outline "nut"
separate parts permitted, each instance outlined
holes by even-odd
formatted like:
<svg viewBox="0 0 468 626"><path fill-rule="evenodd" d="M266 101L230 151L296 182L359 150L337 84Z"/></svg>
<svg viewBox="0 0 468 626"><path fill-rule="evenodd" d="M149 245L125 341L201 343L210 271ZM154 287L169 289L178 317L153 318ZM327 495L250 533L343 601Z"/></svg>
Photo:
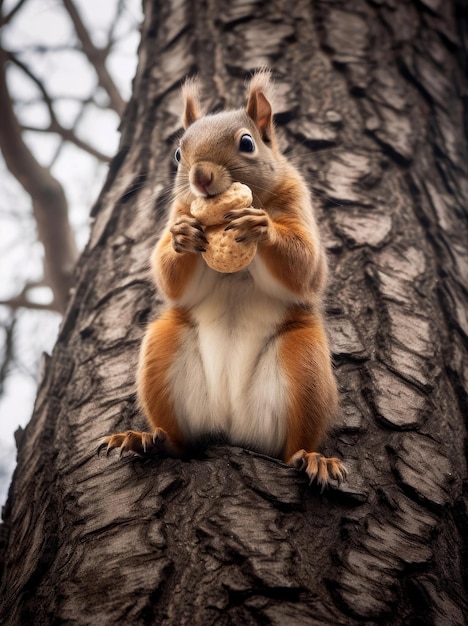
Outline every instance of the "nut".
<svg viewBox="0 0 468 626"><path fill-rule="evenodd" d="M245 269L251 262L255 256L257 249L257 244L254 242L245 243L235 241L236 233L234 230L224 231L225 224L207 227L205 231L205 235L208 241L208 247L202 256L209 267L219 272L226 273L233 273Z"/></svg>
<svg viewBox="0 0 468 626"><path fill-rule="evenodd" d="M207 198L203 197L196 197L191 206L191 213L202 225L211 226L219 224L224 221L224 216L228 211L238 208L245 208L251 206L253 199L252 193L249 187L238 182L234 182L226 191L221 194Z"/></svg>
<svg viewBox="0 0 468 626"><path fill-rule="evenodd" d="M245 208L251 206L253 199L252 193L249 187L238 182L234 182L226 191L219 195L207 198L198 196L191 204L191 213L205 228L205 233L208 243L207 250L202 255L207 265L218 272L227 273L233 273L244 269L252 262L257 250L257 244L253 242L237 242L235 230L224 231L226 224L223 216L231 210Z"/></svg>

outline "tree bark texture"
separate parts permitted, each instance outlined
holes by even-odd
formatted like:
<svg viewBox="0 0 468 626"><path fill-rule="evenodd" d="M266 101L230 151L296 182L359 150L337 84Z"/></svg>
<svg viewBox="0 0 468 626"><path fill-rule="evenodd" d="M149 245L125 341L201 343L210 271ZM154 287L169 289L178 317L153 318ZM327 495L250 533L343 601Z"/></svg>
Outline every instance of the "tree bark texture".
<svg viewBox="0 0 468 626"><path fill-rule="evenodd" d="M77 281L52 358L46 358L32 421L20 438L18 466L4 513L3 591L0 612L7 624L226 624L318 625L366 624L460 626L465 625L467 508L464 494L468 367L468 289L466 69L467 31L462 5L438 0L320 1L169 2L147 1L134 92L123 121L121 146L94 212L91 239L79 263ZM293 469L260 455L220 444L197 459L148 461L95 455L99 438L114 431L146 426L134 403L135 362L145 323L157 314L161 304L148 279L148 257L164 222L174 168L171 162L181 109L179 86L185 75L199 72L211 110L227 103L242 106L245 74L264 63L273 67L277 86L277 120L282 146L310 181L331 266L327 310L342 409L325 451L343 457L351 473L343 486L321 494Z"/></svg>

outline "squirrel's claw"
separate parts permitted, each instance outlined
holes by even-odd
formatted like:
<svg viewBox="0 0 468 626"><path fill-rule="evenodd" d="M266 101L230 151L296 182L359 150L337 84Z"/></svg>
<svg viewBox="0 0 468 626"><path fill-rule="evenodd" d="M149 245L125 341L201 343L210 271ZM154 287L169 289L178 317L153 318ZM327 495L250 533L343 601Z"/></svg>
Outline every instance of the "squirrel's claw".
<svg viewBox="0 0 468 626"><path fill-rule="evenodd" d="M319 453L300 450L289 459L288 463L300 471L305 471L309 478L309 485L315 481L323 492L325 488L330 485L331 480L336 480L339 485L346 479L348 472L344 464L337 457L325 457Z"/></svg>
<svg viewBox="0 0 468 626"><path fill-rule="evenodd" d="M224 229L225 231L236 230L240 233L236 239L236 243L253 241L258 242L267 240L269 236L269 231L271 227L270 219L267 214L263 209L257 209L253 207L249 207L241 209L232 210L224 215L224 219L231 221Z"/></svg>
<svg viewBox="0 0 468 626"><path fill-rule="evenodd" d="M109 437L104 437L106 438L101 439L97 449L97 455L100 456L101 452L105 447L106 450L106 458L109 454L110 449L109 446L109 442L108 444Z"/></svg>
<svg viewBox="0 0 468 626"><path fill-rule="evenodd" d="M175 251L179 253L188 252L201 252L205 251L205 247L208 243L202 226L197 220L191 217L184 215L177 220L173 225L170 230L173 240L173 247Z"/></svg>
<svg viewBox="0 0 468 626"><path fill-rule="evenodd" d="M169 455L174 453L174 447L168 439L167 433L161 428L156 428L153 433L143 432L127 431L113 434L102 439L99 444L97 451L99 455L102 450L106 447L106 456L109 456L110 451L117 448L119 449L119 460L125 452L131 452L141 457L147 457L160 454Z"/></svg>

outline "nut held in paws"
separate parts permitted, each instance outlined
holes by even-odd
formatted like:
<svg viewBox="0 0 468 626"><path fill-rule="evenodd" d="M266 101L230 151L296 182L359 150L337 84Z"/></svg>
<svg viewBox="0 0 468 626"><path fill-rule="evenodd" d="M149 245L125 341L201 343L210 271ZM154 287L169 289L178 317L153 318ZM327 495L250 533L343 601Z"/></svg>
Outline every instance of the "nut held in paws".
<svg viewBox="0 0 468 626"><path fill-rule="evenodd" d="M236 234L235 230L225 231L226 223L223 216L232 209L241 209L251 206L253 199L251 189L241 183L235 182L223 193L210 198L198 197L191 203L191 214L205 227L205 235L208 241L207 250L202 255L207 265L218 272L229 273L240 271L249 265L256 254L257 246L256 242L235 242Z"/></svg>

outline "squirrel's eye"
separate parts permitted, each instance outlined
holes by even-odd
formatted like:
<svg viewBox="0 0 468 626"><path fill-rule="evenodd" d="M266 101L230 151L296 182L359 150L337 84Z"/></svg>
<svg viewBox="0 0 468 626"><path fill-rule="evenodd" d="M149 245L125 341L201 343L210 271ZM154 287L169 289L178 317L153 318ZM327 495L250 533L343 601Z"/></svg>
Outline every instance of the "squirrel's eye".
<svg viewBox="0 0 468 626"><path fill-rule="evenodd" d="M249 134L245 134L241 136L239 143L239 151L242 152L247 152L251 153L255 151L255 144L253 139Z"/></svg>
<svg viewBox="0 0 468 626"><path fill-rule="evenodd" d="M180 147L176 149L174 156L175 160L179 163L181 160L181 152Z"/></svg>

